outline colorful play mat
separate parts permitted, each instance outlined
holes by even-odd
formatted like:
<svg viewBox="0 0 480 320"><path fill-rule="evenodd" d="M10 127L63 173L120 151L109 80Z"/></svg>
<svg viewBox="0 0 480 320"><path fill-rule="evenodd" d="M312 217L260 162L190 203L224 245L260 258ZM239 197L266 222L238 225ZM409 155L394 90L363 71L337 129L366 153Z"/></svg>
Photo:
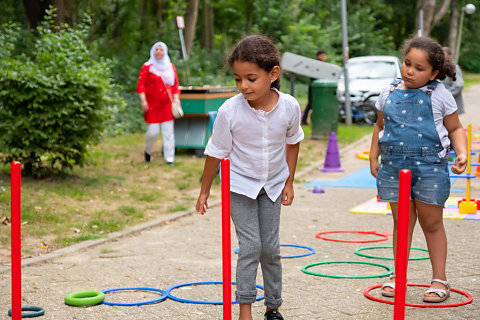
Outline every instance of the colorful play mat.
<svg viewBox="0 0 480 320"><path fill-rule="evenodd" d="M376 214L391 215L391 210L387 206L386 202L377 201L376 197L375 197L355 207L350 210L351 213ZM460 197L449 197L445 205L443 213L443 217L449 219L479 220L480 220L480 210L477 210L477 214L458 214L458 201L463 199Z"/></svg>

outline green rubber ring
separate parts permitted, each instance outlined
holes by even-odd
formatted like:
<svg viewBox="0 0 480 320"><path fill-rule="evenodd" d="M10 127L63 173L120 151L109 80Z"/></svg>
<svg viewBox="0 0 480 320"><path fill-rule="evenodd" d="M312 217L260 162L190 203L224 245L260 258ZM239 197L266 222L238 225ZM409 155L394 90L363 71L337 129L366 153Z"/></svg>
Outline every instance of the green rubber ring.
<svg viewBox="0 0 480 320"><path fill-rule="evenodd" d="M359 252L363 250L374 249L384 249L388 248L392 249L394 247L392 246L371 246L369 247L365 247L359 248L355 250L355 254L365 257L370 258L379 259L390 260L394 260L394 258L392 257L385 257L369 255L362 253ZM427 257L410 258L407 260L426 260L430 258L429 256L425 256ZM413 248L412 246L411 250L416 250L428 252L428 249L420 248Z"/></svg>
<svg viewBox="0 0 480 320"><path fill-rule="evenodd" d="M314 263L304 266L301 270L305 273L312 275L325 277L336 278L340 278L359 279L372 278L383 277L388 276L393 273L393 268L388 266L376 263L359 261L329 261L325 262ZM307 269L314 266L326 264L333 264L335 263L341 263L360 264L364 264L376 266L384 268L388 270L386 273L376 275L366 276L349 276L333 275L317 273L309 271Z"/></svg>
<svg viewBox="0 0 480 320"><path fill-rule="evenodd" d="M74 292L66 296L64 300L66 305L75 306L90 306L99 304L103 302L105 298L105 294L103 292L94 290L88 290L82 291Z"/></svg>

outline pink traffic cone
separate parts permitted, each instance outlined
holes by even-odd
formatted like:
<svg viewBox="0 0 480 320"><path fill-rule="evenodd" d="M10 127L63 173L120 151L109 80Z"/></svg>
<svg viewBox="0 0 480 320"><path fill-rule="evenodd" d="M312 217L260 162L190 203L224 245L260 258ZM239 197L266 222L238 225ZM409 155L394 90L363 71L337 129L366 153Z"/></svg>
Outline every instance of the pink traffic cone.
<svg viewBox="0 0 480 320"><path fill-rule="evenodd" d="M343 170L345 169L341 168L340 157L337 142L336 135L335 131L330 134L328 145L323 169L321 169L321 171L328 172L340 172L345 171Z"/></svg>

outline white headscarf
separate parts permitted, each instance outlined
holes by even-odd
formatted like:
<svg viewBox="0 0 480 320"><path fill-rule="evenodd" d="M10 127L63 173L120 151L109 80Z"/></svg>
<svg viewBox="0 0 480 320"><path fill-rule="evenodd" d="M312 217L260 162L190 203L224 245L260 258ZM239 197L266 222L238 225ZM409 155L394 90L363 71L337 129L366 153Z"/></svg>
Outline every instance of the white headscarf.
<svg viewBox="0 0 480 320"><path fill-rule="evenodd" d="M161 42L156 42L152 47L150 51L150 59L144 65L151 65L149 71L154 74L161 77L164 83L171 86L173 85L175 80L174 77L174 73L173 68L168 55L168 49L165 43ZM155 51L158 46L162 46L164 53L164 57L159 60L155 59L155 54L154 56Z"/></svg>

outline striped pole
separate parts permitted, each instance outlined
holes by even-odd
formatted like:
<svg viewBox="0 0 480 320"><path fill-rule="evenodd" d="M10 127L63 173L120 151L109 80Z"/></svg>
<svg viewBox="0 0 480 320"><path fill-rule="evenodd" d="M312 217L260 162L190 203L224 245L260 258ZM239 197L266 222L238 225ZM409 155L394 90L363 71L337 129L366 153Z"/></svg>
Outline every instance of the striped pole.
<svg viewBox="0 0 480 320"><path fill-rule="evenodd" d="M223 281L223 320L232 320L231 295L231 257L230 212L230 163L229 159L225 158L221 160L221 177L222 199L222 237Z"/></svg>
<svg viewBox="0 0 480 320"><path fill-rule="evenodd" d="M22 318L21 293L21 204L21 163L15 161L11 163L11 267L12 289L12 320L19 320Z"/></svg>
<svg viewBox="0 0 480 320"><path fill-rule="evenodd" d="M408 244L409 222L410 193L411 185L411 171L404 169L399 172L399 194L398 213L396 250L395 269L395 288L394 311L394 320L403 320L405 316L406 279L408 260Z"/></svg>

